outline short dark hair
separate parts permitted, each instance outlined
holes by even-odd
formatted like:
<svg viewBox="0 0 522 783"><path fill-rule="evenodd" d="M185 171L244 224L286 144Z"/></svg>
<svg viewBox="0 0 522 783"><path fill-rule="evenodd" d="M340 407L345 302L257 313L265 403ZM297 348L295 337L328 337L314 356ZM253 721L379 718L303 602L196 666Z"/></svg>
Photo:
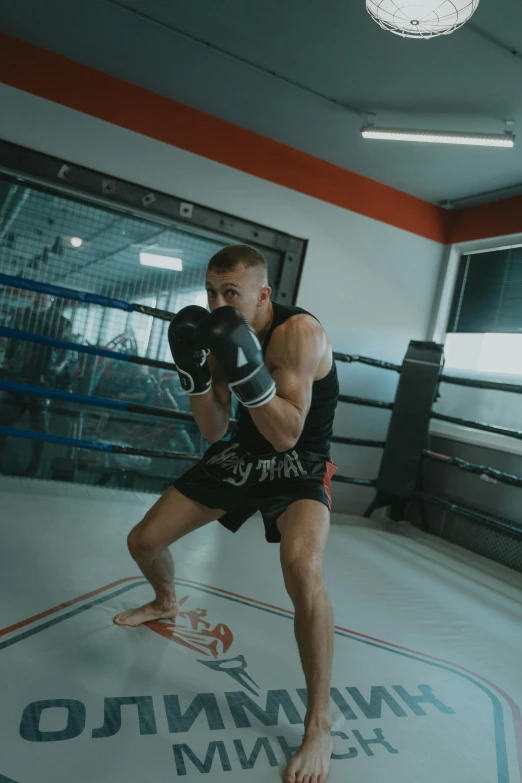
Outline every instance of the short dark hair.
<svg viewBox="0 0 522 783"><path fill-rule="evenodd" d="M239 265L243 265L247 268L262 268L268 276L268 265L266 260L262 254L251 246L243 244L237 244L228 246L219 251L209 261L208 267L218 272L223 271L228 271Z"/></svg>

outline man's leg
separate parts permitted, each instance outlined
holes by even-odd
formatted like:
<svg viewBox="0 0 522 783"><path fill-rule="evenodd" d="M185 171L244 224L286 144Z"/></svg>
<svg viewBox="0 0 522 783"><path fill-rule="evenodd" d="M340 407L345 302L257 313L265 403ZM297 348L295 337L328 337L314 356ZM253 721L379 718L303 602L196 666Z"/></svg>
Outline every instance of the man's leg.
<svg viewBox="0 0 522 783"><path fill-rule="evenodd" d="M155 591L155 599L150 603L138 608L121 613L114 618L115 624L135 626L155 619L176 617L179 609L174 586L174 563L168 547L174 542L189 533L220 517L225 513L221 510L208 508L186 497L173 487L169 487L147 513L142 521L132 529L128 537L128 547L131 555Z"/></svg>
<svg viewBox="0 0 522 783"><path fill-rule="evenodd" d="M278 521L278 526L281 533L281 561L286 587L294 605L295 613L295 633L307 686L308 698L308 707L305 720L305 737L301 748L289 764L284 779L285 783L324 783L328 776L333 745L331 740L330 691L334 636L333 615L322 573L323 555L330 524L328 509L318 501L303 500L293 503Z"/></svg>

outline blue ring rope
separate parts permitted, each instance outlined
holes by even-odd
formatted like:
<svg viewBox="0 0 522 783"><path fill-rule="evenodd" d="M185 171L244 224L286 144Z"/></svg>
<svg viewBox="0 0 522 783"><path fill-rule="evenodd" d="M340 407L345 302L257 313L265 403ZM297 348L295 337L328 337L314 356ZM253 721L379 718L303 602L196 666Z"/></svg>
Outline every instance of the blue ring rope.
<svg viewBox="0 0 522 783"><path fill-rule="evenodd" d="M121 300L109 297L76 290L11 275L0 273L0 283L20 289L44 293L62 298L90 303L131 312L136 310L137 305Z"/></svg>
<svg viewBox="0 0 522 783"><path fill-rule="evenodd" d="M171 320L174 314L170 312L140 304L105 296L54 285L16 276L0 273L0 284L23 290L28 290L47 294L61 298L95 304L128 312L138 312L165 320Z"/></svg>
<svg viewBox="0 0 522 783"><path fill-rule="evenodd" d="M102 442L97 442L55 435L33 431L20 429L2 425L0 425L0 434L8 436L54 443L105 452L113 452L113 444Z"/></svg>
<svg viewBox="0 0 522 783"><path fill-rule="evenodd" d="M4 380L0 380L0 389L15 394L26 394L44 398L61 400L71 403L80 403L84 405L151 415L180 421L193 422L194 418L192 414L144 405L138 403L122 401L54 389Z"/></svg>
<svg viewBox="0 0 522 783"><path fill-rule="evenodd" d="M97 346L89 346L59 339L9 327L4 326L0 326L0 337L3 337L52 346L62 349L91 355L104 357L119 361L123 361L171 370L176 370L176 366L174 363L164 362L115 351Z"/></svg>
<svg viewBox="0 0 522 783"><path fill-rule="evenodd" d="M177 452L170 452L146 449L139 449L135 447L119 445L101 441L91 441L27 430L0 425L0 434L7 436L54 443L67 446L110 453L153 458L170 459L178 459L194 461L198 461L202 458L199 455Z"/></svg>
<svg viewBox="0 0 522 783"><path fill-rule="evenodd" d="M63 349L72 351L101 356L122 361L129 361L131 355L106 349L96 346L89 346L59 339L9 327L0 326L0 337L5 337L40 344L49 345Z"/></svg>

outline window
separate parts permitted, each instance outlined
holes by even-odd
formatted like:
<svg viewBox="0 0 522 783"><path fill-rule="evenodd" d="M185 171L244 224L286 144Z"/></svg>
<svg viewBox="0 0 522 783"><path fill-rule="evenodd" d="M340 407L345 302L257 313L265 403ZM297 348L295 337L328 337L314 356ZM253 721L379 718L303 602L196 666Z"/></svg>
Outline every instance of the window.
<svg viewBox="0 0 522 783"><path fill-rule="evenodd" d="M448 321L445 345L446 365L450 369L512 375L522 375L522 247L507 248L462 254L459 260L455 286Z"/></svg>
<svg viewBox="0 0 522 783"><path fill-rule="evenodd" d="M172 361L167 339L168 321L142 314L38 293L17 286L17 278L110 297L173 312L191 304L206 306L205 273L209 258L227 244L246 243L256 247L266 256L275 301L294 303L306 244L299 238L174 197L120 181L0 140L0 276L0 326L156 360ZM0 390L0 414L3 425L40 431L50 435L145 449L152 454L134 455L101 452L76 447L0 435L0 473L36 475L86 483L107 483L159 492L192 463L183 457L198 454L206 447L194 423L102 407L81 406L56 394L55 389L171 410L190 410L188 398L182 391L175 370L147 366L1 336L0 341L0 373L6 381L46 387L53 396L29 407L8 389ZM179 459L163 459L162 452L178 453Z"/></svg>

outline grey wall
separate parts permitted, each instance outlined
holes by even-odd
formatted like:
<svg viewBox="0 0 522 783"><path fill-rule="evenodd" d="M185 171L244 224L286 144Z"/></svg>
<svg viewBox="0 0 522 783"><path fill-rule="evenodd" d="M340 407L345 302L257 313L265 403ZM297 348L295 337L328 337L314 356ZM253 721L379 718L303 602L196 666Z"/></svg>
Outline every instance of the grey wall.
<svg viewBox="0 0 522 783"><path fill-rule="evenodd" d="M446 511L434 506L415 503L411 517L415 524L476 552L522 571L522 490L515 487L483 480L480 476L466 473L456 468L425 459L421 477L421 489L429 494L448 498L459 505L471 507L486 514L502 518L520 527L520 536L518 540L513 536L491 530L456 513ZM490 466L507 473L522 477L522 455L510 453L437 436L431 436L430 447L433 451L461 458L474 463Z"/></svg>

